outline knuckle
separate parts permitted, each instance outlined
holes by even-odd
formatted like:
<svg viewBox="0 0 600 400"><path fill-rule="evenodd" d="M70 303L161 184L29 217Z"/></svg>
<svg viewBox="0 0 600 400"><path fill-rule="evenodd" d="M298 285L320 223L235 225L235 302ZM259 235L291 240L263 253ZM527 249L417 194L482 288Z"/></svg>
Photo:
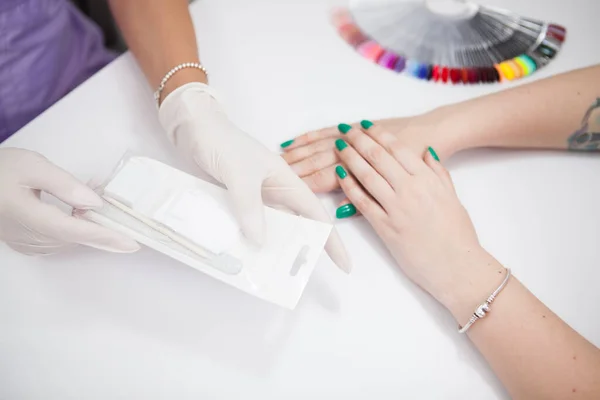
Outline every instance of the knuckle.
<svg viewBox="0 0 600 400"><path fill-rule="evenodd" d="M298 162L305 158L307 154L309 155L312 153L305 147L299 147L288 152L284 153L284 159L290 164Z"/></svg>
<svg viewBox="0 0 600 400"><path fill-rule="evenodd" d="M374 146L370 146L366 151L366 156L368 160L376 164L380 163L383 160L384 156L384 150L382 147Z"/></svg>
<svg viewBox="0 0 600 400"><path fill-rule="evenodd" d="M323 164L322 162L323 158L320 154L309 157L306 161L307 165L307 166L310 171L315 171L320 170Z"/></svg>
<svg viewBox="0 0 600 400"><path fill-rule="evenodd" d="M367 197L363 195L358 195L356 199L353 202L358 209L362 211L364 211L368 213L371 208L371 203Z"/></svg>
<svg viewBox="0 0 600 400"><path fill-rule="evenodd" d="M361 188L356 184L352 184L352 186L347 189L346 193L348 197L352 202L355 206L361 210L368 210L371 204L370 199L365 194Z"/></svg>
<svg viewBox="0 0 600 400"><path fill-rule="evenodd" d="M331 139L333 140L321 140L315 144L315 151L321 152L324 151L333 149L335 146L335 140Z"/></svg>
<svg viewBox="0 0 600 400"><path fill-rule="evenodd" d="M395 157L403 157L407 154L409 150L403 145L399 142L398 142L391 144L391 149Z"/></svg>
<svg viewBox="0 0 600 400"><path fill-rule="evenodd" d="M307 183L309 187L316 191L324 190L328 190L333 187L335 187L335 182L337 182L333 174L325 170L320 170L309 176L310 177L305 178Z"/></svg>
<svg viewBox="0 0 600 400"><path fill-rule="evenodd" d="M327 166L334 163L338 162L339 160L337 153L336 153L332 151L326 151L328 152L323 152L319 154L319 164L322 168L322 166Z"/></svg>
<svg viewBox="0 0 600 400"><path fill-rule="evenodd" d="M311 131L305 135L306 137L307 142L313 142L318 140L323 136L324 130L325 129L321 129L317 130Z"/></svg>

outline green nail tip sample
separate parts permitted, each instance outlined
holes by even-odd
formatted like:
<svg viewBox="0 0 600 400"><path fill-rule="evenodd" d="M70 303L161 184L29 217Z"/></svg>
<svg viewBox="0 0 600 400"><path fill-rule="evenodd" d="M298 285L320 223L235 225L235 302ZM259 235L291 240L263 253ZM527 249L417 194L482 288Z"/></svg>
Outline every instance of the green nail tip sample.
<svg viewBox="0 0 600 400"><path fill-rule="evenodd" d="M342 134L346 134L348 131L352 129L353 128L349 125L343 123L338 125L338 129Z"/></svg>
<svg viewBox="0 0 600 400"><path fill-rule="evenodd" d="M355 206L354 205L350 203L351 204L347 204L340 207L336 210L336 216L339 220L340 219L348 218L356 214L357 211Z"/></svg>
<svg viewBox="0 0 600 400"><path fill-rule="evenodd" d="M281 144L280 146L283 148L289 147L292 143L293 145L294 140L293 139L282 143Z"/></svg>
<svg viewBox="0 0 600 400"><path fill-rule="evenodd" d="M337 175L338 175L340 179L343 179L347 177L347 173L343 167L338 165L335 170Z"/></svg>
<svg viewBox="0 0 600 400"><path fill-rule="evenodd" d="M428 147L428 149L433 158L437 161L441 161L440 160L437 154L433 148L432 147Z"/></svg>
<svg viewBox="0 0 600 400"><path fill-rule="evenodd" d="M363 120L361 121L361 125L364 129L368 129L373 126L373 123L371 121L367 120Z"/></svg>
<svg viewBox="0 0 600 400"><path fill-rule="evenodd" d="M347 144L344 140L341 139L337 139L335 142L336 148L340 151L344 150L348 145Z"/></svg>

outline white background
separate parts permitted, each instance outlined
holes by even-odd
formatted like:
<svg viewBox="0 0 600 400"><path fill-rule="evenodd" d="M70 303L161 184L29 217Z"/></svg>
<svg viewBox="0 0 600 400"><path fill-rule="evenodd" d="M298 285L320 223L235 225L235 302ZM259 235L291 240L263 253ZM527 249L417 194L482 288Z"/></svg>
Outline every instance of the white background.
<svg viewBox="0 0 600 400"><path fill-rule="evenodd" d="M354 272L346 277L324 256L295 312L288 312L232 289L194 270L146 249L134 255L115 255L84 249L45 259L27 258L0 246L0 400L62 399L505 399L508 395L465 336L457 335L455 321L433 299L405 279L363 219L337 222L355 265ZM368 118L409 115L511 86L455 87L431 84L394 74L361 58L339 38L327 21L331 2L314 0L208 0L192 5L203 61L211 73L212 84L226 97L232 119L275 151L278 144L308 129ZM599 237L600 159L594 154L481 150L459 155L447 164L485 247L518 276L543 301L590 341L600 345ZM3 144L37 150L84 180L103 175L127 149L194 171L177 159L158 124L150 90L133 60L128 54L110 65ZM565 47L553 63L535 75L535 79L600 62L597 22L600 1L498 0L493 3L526 15L563 24L569 29ZM333 215L340 193L323 198Z"/></svg>

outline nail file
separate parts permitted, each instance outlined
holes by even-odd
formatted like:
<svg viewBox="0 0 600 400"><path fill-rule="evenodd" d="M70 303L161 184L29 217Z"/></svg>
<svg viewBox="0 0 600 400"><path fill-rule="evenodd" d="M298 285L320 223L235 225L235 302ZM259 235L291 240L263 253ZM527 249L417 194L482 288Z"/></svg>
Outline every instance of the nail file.
<svg viewBox="0 0 600 400"><path fill-rule="evenodd" d="M110 179L97 190L106 202L103 208L94 210L77 210L76 215L120 232L151 248L239 289L263 299L293 310L298 301L322 251L331 229L329 225L265 207L266 235L265 244L258 249L245 239L229 207L228 191L154 160L143 157L128 157L120 166Z"/></svg>

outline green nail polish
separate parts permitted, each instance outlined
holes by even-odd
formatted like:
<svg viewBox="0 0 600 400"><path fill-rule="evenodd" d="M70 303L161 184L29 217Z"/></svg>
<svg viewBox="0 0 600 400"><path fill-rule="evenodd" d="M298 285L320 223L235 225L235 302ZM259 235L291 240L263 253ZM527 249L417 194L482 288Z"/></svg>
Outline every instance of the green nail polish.
<svg viewBox="0 0 600 400"><path fill-rule="evenodd" d="M336 216L339 220L340 219L348 218L356 214L357 211L355 206L354 205L350 203L351 204L347 204L340 207L336 210Z"/></svg>
<svg viewBox="0 0 600 400"><path fill-rule="evenodd" d="M352 129L353 128L349 125L343 123L338 125L338 129L342 134L346 134L348 131Z"/></svg>
<svg viewBox="0 0 600 400"><path fill-rule="evenodd" d="M371 121L367 120L363 120L361 121L361 125L364 129L368 129L373 126L373 123Z"/></svg>
<svg viewBox="0 0 600 400"><path fill-rule="evenodd" d="M343 179L347 177L347 173L345 169L342 166L338 165L335 170L337 175L338 175L340 179Z"/></svg>
<svg viewBox="0 0 600 400"><path fill-rule="evenodd" d="M348 145L347 144L344 140L341 139L337 139L335 142L336 148L340 151L344 150Z"/></svg>
<svg viewBox="0 0 600 400"><path fill-rule="evenodd" d="M294 141L293 139L282 143L281 144L280 146L283 148L285 148L291 145L291 143L292 145Z"/></svg>
<svg viewBox="0 0 600 400"><path fill-rule="evenodd" d="M433 148L432 147L428 147L428 149L433 158L437 161L441 161L440 160L437 154Z"/></svg>

